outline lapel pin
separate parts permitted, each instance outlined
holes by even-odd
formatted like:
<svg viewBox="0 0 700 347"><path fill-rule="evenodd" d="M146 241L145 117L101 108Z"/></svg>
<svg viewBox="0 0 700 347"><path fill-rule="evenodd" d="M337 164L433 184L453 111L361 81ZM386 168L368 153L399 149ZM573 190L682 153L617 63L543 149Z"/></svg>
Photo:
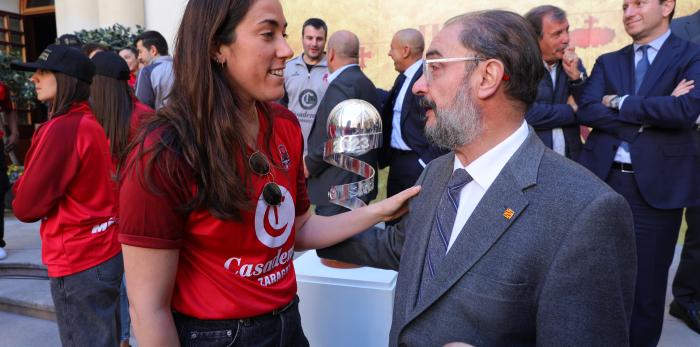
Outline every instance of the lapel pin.
<svg viewBox="0 0 700 347"><path fill-rule="evenodd" d="M503 216L507 219L509 220L514 216L515 212L511 209L509 208L505 208L507 209L503 212Z"/></svg>

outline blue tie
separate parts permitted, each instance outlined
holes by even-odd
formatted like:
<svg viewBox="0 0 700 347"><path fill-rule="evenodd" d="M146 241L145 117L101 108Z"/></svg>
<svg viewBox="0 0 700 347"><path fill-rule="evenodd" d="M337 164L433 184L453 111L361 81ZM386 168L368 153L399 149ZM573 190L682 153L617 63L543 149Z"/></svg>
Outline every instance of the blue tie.
<svg viewBox="0 0 700 347"><path fill-rule="evenodd" d="M459 197L461 189L468 183L472 181L472 177L463 169L457 169L453 173L441 198L437 207L437 212L430 235L424 265L420 289L422 295L427 284L435 277L440 265L446 254L448 245L459 205Z"/></svg>
<svg viewBox="0 0 700 347"><path fill-rule="evenodd" d="M642 58L637 64L635 68L635 94L637 94L647 72L650 65L649 63L647 51L650 46L648 45L643 45L638 48L642 53Z"/></svg>

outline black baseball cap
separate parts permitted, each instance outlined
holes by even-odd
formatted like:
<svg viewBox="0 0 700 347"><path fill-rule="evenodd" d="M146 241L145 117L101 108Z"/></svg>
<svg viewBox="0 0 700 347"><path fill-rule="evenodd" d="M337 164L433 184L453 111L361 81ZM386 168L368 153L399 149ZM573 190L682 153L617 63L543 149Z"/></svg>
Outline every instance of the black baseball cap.
<svg viewBox="0 0 700 347"><path fill-rule="evenodd" d="M120 80L130 80L130 71L128 66L124 59L114 52L103 52L105 51L96 53L92 58L92 61L96 68L96 74Z"/></svg>
<svg viewBox="0 0 700 347"><path fill-rule="evenodd" d="M93 75L95 74L95 66L92 61L78 50L65 45L61 45L51 44L42 52L35 62L31 63L13 63L10 65L12 69L23 71L28 71L32 72L41 69L62 73L76 78L88 83L91 83Z"/></svg>
<svg viewBox="0 0 700 347"><path fill-rule="evenodd" d="M81 49L81 48L83 44L81 40L76 35L72 34L66 34L62 35L56 39L56 44L60 45L64 45L72 47L72 48Z"/></svg>

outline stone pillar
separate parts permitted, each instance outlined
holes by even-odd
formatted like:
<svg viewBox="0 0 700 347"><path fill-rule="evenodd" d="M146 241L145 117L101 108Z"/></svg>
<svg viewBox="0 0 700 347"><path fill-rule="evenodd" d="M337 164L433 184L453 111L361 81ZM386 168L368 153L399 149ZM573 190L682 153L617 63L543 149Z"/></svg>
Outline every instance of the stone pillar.
<svg viewBox="0 0 700 347"><path fill-rule="evenodd" d="M98 1L70 0L55 0L55 9L57 32L58 37L67 33L71 33L84 29L89 30L94 29L99 27Z"/></svg>
<svg viewBox="0 0 700 347"><path fill-rule="evenodd" d="M136 25L144 26L144 0L121 0L117 1L113 0L98 0L99 24L100 27L106 27L111 26L117 23L135 29Z"/></svg>
<svg viewBox="0 0 700 347"><path fill-rule="evenodd" d="M144 0L145 8L145 26L147 30L154 30L160 32L168 42L169 49L169 53L172 53L174 46L174 41L188 0Z"/></svg>

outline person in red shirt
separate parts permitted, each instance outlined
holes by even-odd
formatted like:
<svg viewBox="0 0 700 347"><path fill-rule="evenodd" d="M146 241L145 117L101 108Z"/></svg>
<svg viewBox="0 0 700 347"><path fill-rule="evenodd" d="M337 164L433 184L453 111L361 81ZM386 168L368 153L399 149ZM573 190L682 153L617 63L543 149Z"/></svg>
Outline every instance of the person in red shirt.
<svg viewBox="0 0 700 347"><path fill-rule="evenodd" d="M35 72L31 78L40 101L49 103L49 119L36 130L25 159L25 172L14 186L13 210L17 218L25 223L41 220L42 259L47 267L61 341L64 346L113 346L118 344L116 314L123 269L123 263L117 238L118 228L116 223L117 188L111 177L112 161L105 132L95 118L88 104L89 88L95 69L91 61L77 50L66 46L49 45L34 63L12 64L13 69Z"/></svg>
<svg viewBox="0 0 700 347"><path fill-rule="evenodd" d="M4 158L4 154L13 151L18 141L19 137L17 118L17 114L14 110L10 96L10 91L5 83L0 82L0 110L4 115L5 127L0 127L0 156L3 156L0 160L0 213L0 241L0 260L6 258L7 254L4 248L6 244L4 240L4 222L5 194L9 188L10 184L7 174L7 166ZM10 133L5 133L6 129Z"/></svg>
<svg viewBox="0 0 700 347"><path fill-rule="evenodd" d="M126 61L114 52L98 52L91 58L97 70L91 85L90 98L91 106L99 123L104 127L109 142L110 150L114 165L114 173L118 176L119 168L123 167L123 162L127 153L128 144L132 139L139 125L147 118L153 115L153 110L137 100L133 94L133 90L129 85L130 71ZM120 304L119 308L120 324L120 346L129 347L130 331L130 319L128 309L128 299L124 280L122 282L120 293Z"/></svg>
<svg viewBox="0 0 700 347"><path fill-rule="evenodd" d="M128 82L129 85L135 92L137 79L137 74L139 70L138 51L133 47L127 47L119 50L119 56L124 59L127 64L130 71L130 76Z"/></svg>
<svg viewBox="0 0 700 347"><path fill-rule="evenodd" d="M292 259L295 251L327 247L402 213L405 201L420 190L414 187L387 200L332 217L315 216L311 212L302 165L303 139L298 121L290 111L275 103L284 93L284 67L292 52L285 38L286 21L279 0L189 0L177 36L174 66L175 81L167 103L137 136L127 161L120 191L120 231L133 327L140 346L171 346L184 345L307 346L299 317L296 279Z"/></svg>

